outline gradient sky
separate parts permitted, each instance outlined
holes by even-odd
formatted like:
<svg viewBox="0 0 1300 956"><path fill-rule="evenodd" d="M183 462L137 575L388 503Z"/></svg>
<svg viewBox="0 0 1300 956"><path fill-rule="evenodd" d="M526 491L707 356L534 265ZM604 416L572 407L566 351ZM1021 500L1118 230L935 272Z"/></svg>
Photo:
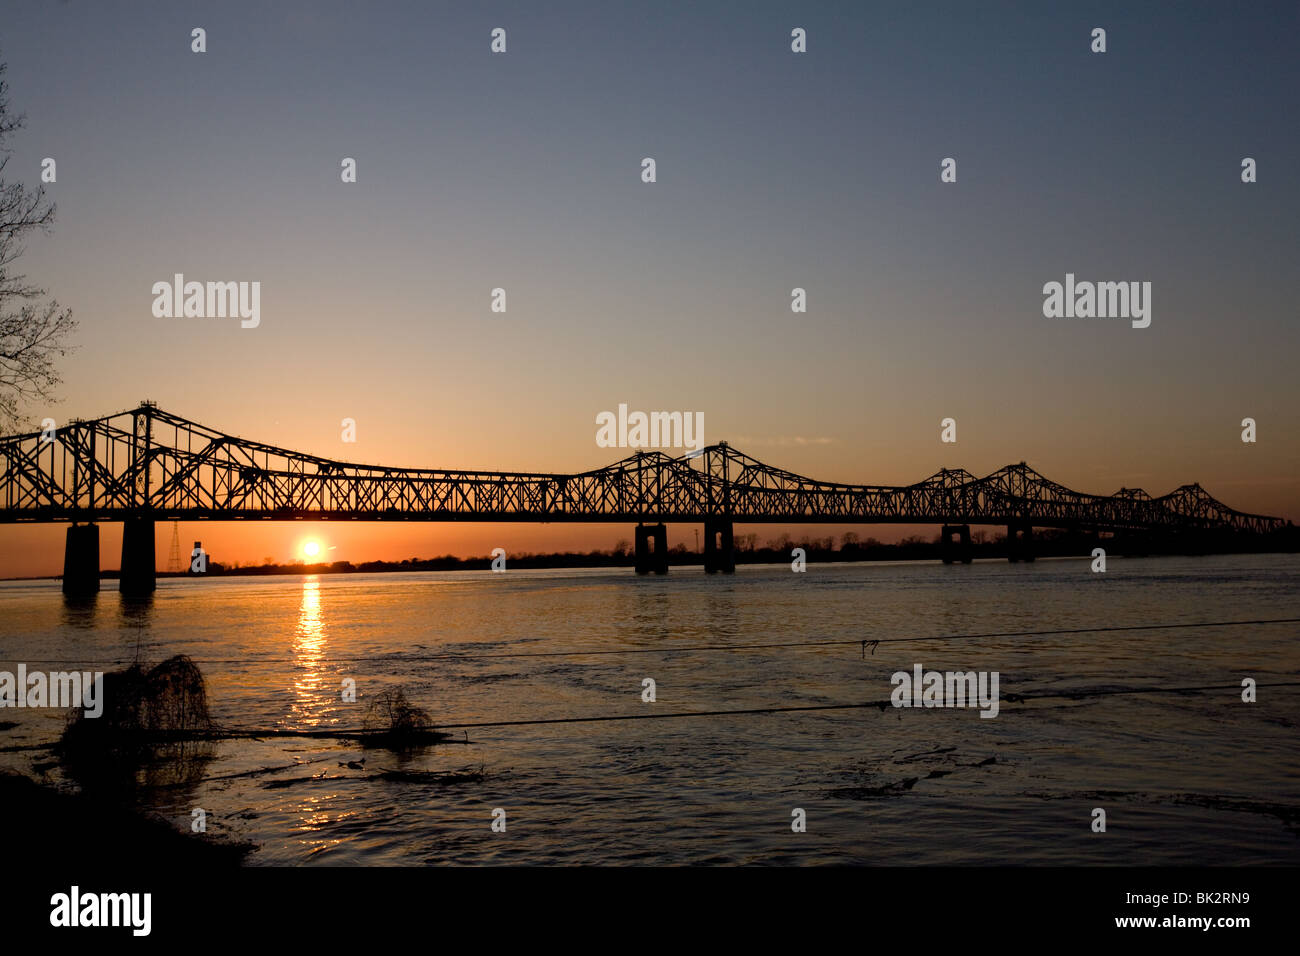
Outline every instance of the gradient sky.
<svg viewBox="0 0 1300 956"><path fill-rule="evenodd" d="M13 107L29 116L6 174L36 185L43 156L58 160L55 229L29 241L21 266L81 321L58 406L27 409L31 419L95 417L149 400L226 432L326 456L390 465L577 472L624 456L595 444L595 414L618 408L704 411L705 437L817 479L908 484L948 465L982 475L1022 458L1051 478L1087 493L1138 485L1157 495L1194 480L1234 508L1300 519L1297 275L1297 4L935 4L693 4L168 3L8 2L0 35ZM336 525L181 526L183 547L199 536L219 561L295 560L304 537L321 537L332 561L608 546L632 533L622 526ZM1070 271L1082 279L1151 281L1153 322L1044 319L1041 287ZM155 319L150 286L179 272L189 279L262 282L261 327L243 330L236 319ZM0 576L59 572L64 527L0 528ZM104 567L116 567L117 529L104 529ZM958 183L939 183L940 159L957 158ZM1258 160L1259 183L1240 183L1242 157ZM508 30L508 53L489 53L489 31ZM358 183L340 183L342 157L358 159ZM809 312L790 313L792 287L807 288ZM958 443L940 443L939 420L957 419ZM490 289L507 289L508 313L489 312ZM207 29L208 53L189 52L192 27ZM789 52L794 26L808 30L808 53ZM1108 30L1108 53L1089 52L1094 26ZM1259 443L1242 444L1240 421L1256 418ZM341 418L357 419L357 444L341 442ZM644 156L657 159L658 183L640 182ZM917 529L857 528L885 539ZM159 567L172 530L159 525Z"/></svg>

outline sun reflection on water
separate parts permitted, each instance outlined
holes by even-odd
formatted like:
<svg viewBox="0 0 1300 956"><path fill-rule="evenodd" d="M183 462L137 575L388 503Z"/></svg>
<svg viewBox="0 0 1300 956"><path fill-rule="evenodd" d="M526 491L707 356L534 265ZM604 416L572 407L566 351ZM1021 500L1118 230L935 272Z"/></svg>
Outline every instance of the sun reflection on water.
<svg viewBox="0 0 1300 956"><path fill-rule="evenodd" d="M324 705L324 668L325 628L321 613L320 582L315 575L304 580L300 607L293 646L296 676L293 681L294 703L292 709L293 723L314 726L319 724Z"/></svg>

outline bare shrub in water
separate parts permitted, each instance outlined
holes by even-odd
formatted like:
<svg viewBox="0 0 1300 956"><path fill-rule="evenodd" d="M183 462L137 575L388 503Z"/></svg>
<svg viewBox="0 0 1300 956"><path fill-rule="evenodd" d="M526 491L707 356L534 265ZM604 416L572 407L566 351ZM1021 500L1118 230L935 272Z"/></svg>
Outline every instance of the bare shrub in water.
<svg viewBox="0 0 1300 956"><path fill-rule="evenodd" d="M145 679L144 716L146 727L150 733L179 737L207 733L213 730L207 703L205 681L199 668L186 655L177 655L161 663L149 671Z"/></svg>
<svg viewBox="0 0 1300 956"><path fill-rule="evenodd" d="M409 702L401 687L378 693L369 703L363 725L364 730L387 742L409 742L431 733L433 729L431 718L427 712Z"/></svg>
<svg viewBox="0 0 1300 956"><path fill-rule="evenodd" d="M198 667L185 655L177 655L146 671L137 663L122 671L104 673L102 689L103 712L98 718L87 717L82 707L73 709L60 743L62 752L71 759L114 756L145 756L154 744L171 740L183 740L212 732L212 723L208 709L204 679Z"/></svg>

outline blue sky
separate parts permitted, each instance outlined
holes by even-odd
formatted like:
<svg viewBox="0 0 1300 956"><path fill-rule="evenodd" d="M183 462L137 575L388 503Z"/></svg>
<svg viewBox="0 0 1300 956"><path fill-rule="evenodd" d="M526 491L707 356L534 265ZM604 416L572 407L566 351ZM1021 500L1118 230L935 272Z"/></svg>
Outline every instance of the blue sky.
<svg viewBox="0 0 1300 956"><path fill-rule="evenodd" d="M43 156L58 159L56 228L30 241L22 266L82 321L60 404L33 417L97 416L147 399L224 430L321 454L390 464L567 471L604 465L611 456L595 444L595 414L618 407L704 411L706 434L787 469L836 480L906 484L947 465L983 474L1020 459L1085 492L1140 485L1157 494L1194 480L1241 509L1300 517L1295 268L1300 187L1290 169L1297 147L1296 4L1216 4L796 4L12 3L0 34L13 106L28 114L7 173L35 183ZM1041 286L1070 272L1084 279L1151 281L1153 325L1043 318ZM262 324L154 318L150 286L179 272L193 279L261 281ZM478 546L436 526L398 550L430 553ZM358 420L358 444L340 446L340 418ZM958 444L939 443L939 420L957 418ZM1239 422L1257 418L1260 442L1243 446ZM939 183L939 162L957 158L958 183ZM508 53L489 53L489 31L507 29ZM489 291L507 289L508 313L489 313ZM341 158L357 158L358 183L340 183ZM1258 160L1259 182L1239 182L1243 156ZM790 289L807 289L809 312L791 314ZM789 51L794 26L808 30L808 53ZM1108 52L1090 53L1090 30L1106 28ZM207 53L190 52L192 27L207 29ZM656 158L658 182L639 181L644 156ZM623 534L593 528L592 546Z"/></svg>

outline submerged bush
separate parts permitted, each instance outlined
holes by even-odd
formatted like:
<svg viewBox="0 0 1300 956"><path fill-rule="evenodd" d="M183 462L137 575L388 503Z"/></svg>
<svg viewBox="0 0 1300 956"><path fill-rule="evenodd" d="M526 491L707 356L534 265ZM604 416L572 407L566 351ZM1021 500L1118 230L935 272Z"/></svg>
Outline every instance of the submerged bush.
<svg viewBox="0 0 1300 956"><path fill-rule="evenodd" d="M202 737L212 731L203 676L197 666L185 655L176 655L146 671L137 663L122 671L104 673L101 693L103 712L99 717L88 717L83 707L73 709L60 743L62 752L69 757L144 755L157 743Z"/></svg>
<svg viewBox="0 0 1300 956"><path fill-rule="evenodd" d="M410 703L401 687L379 693L369 703L363 725L365 732L386 743L410 743L422 738L426 738L434 732L430 716L426 711Z"/></svg>

